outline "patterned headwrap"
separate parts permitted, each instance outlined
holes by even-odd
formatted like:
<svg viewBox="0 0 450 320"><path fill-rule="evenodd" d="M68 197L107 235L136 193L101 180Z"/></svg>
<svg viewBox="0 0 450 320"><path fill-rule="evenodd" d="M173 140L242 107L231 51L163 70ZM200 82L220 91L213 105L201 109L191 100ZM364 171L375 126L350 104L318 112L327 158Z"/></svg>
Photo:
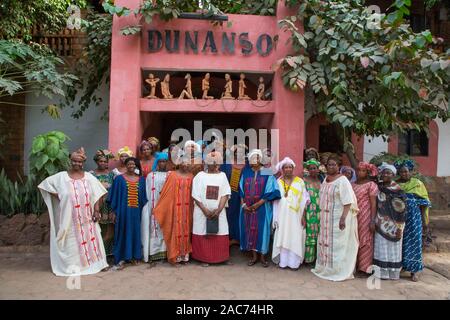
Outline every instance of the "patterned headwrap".
<svg viewBox="0 0 450 320"><path fill-rule="evenodd" d="M160 142L158 138L154 137L150 137L146 140L150 143L151 143L155 144L159 146L160 144Z"/></svg>
<svg viewBox="0 0 450 320"><path fill-rule="evenodd" d="M86 156L85 151L83 147L82 147L77 150L71 153L70 158L70 159L77 160L77 159L83 162L86 161L87 157Z"/></svg>
<svg viewBox="0 0 450 320"><path fill-rule="evenodd" d="M218 164L222 164L223 162L223 157L221 152L214 151L209 153L208 153L206 157L205 162L207 165Z"/></svg>
<svg viewBox="0 0 450 320"><path fill-rule="evenodd" d="M126 154L130 157L133 157L133 152L130 150L128 146L124 146L124 147L118 150L117 155L117 159L119 159L122 154Z"/></svg>
<svg viewBox="0 0 450 320"><path fill-rule="evenodd" d="M106 158L106 160L109 160L114 158L114 156L111 151L110 151L106 149L101 149L97 150L95 155L93 159L96 163L100 158Z"/></svg>
<svg viewBox="0 0 450 320"><path fill-rule="evenodd" d="M250 160L253 156L258 155L260 157L260 161L262 159L263 155L261 150L259 149L255 149L251 150L248 154L248 159Z"/></svg>
<svg viewBox="0 0 450 320"><path fill-rule="evenodd" d="M286 157L276 165L276 171L279 172L282 170L285 165L292 165L295 169L295 163L291 158L287 157Z"/></svg>
<svg viewBox="0 0 450 320"><path fill-rule="evenodd" d="M304 167L308 167L310 165L316 165L318 167L320 166L320 162L316 159L311 159L305 162L304 163Z"/></svg>
<svg viewBox="0 0 450 320"><path fill-rule="evenodd" d="M385 162L383 162L378 168L378 169L380 173L387 169L388 169L393 172L394 175L397 175L397 171L394 165L389 164Z"/></svg>
<svg viewBox="0 0 450 320"><path fill-rule="evenodd" d="M152 170L152 171L156 171L157 170L157 166L159 161L164 160L168 161L168 153L164 152L158 152L155 157L155 159L153 163Z"/></svg>
<svg viewBox="0 0 450 320"><path fill-rule="evenodd" d="M378 175L378 170L376 166L372 164L365 162L361 162L358 164L358 168L364 169L367 170L367 171L369 175L370 176L374 177Z"/></svg>
<svg viewBox="0 0 450 320"><path fill-rule="evenodd" d="M394 163L395 168L398 170L399 170L403 167L405 167L410 171L414 170L415 164L412 160L408 159L406 160L399 160L395 162Z"/></svg>
<svg viewBox="0 0 450 320"><path fill-rule="evenodd" d="M347 171L351 171L352 172L352 176L350 180L351 184L352 183L356 181L356 173L354 169L348 166L342 166L340 170L341 175L342 174Z"/></svg>

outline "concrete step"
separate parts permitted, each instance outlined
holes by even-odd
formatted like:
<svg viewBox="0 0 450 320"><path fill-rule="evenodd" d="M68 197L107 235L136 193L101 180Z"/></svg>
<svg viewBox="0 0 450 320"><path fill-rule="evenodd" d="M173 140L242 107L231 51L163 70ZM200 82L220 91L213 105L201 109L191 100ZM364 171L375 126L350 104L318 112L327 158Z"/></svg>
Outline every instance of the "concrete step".
<svg viewBox="0 0 450 320"><path fill-rule="evenodd" d="M423 257L424 266L429 269L433 270L435 272L440 274L448 279L450 279L450 253L446 252L441 253L441 252L437 253L425 253Z"/></svg>
<svg viewBox="0 0 450 320"><path fill-rule="evenodd" d="M450 210L446 209L448 210L439 210L431 209L430 212L430 217L439 216L450 216Z"/></svg>
<svg viewBox="0 0 450 320"><path fill-rule="evenodd" d="M449 230L445 230L433 229L432 232L433 239L433 243L428 247L424 248L424 252L429 253L450 253L450 232Z"/></svg>
<svg viewBox="0 0 450 320"><path fill-rule="evenodd" d="M450 234L450 215L441 215L439 216L430 216L430 226L432 229L433 230L448 230Z"/></svg>

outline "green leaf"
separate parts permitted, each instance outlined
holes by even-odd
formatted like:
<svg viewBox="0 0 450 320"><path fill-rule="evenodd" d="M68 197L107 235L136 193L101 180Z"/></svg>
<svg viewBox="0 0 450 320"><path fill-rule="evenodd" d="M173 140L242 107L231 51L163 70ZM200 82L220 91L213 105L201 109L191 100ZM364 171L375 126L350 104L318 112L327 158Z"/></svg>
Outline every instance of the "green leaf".
<svg viewBox="0 0 450 320"><path fill-rule="evenodd" d="M53 143L49 143L46 148L45 151L47 155L48 155L50 159L54 159L58 156L59 150L59 144Z"/></svg>
<svg viewBox="0 0 450 320"><path fill-rule="evenodd" d="M34 164L37 169L37 170L41 170L44 165L49 161L49 157L45 154L43 154L36 160L35 164Z"/></svg>
<svg viewBox="0 0 450 320"><path fill-rule="evenodd" d="M32 152L35 153L42 151L46 146L46 141L44 137L43 136L39 136L35 138L32 145Z"/></svg>
<svg viewBox="0 0 450 320"><path fill-rule="evenodd" d="M47 162L46 166L45 164L45 169L47 173L49 176L57 173L57 169L55 165L51 162Z"/></svg>

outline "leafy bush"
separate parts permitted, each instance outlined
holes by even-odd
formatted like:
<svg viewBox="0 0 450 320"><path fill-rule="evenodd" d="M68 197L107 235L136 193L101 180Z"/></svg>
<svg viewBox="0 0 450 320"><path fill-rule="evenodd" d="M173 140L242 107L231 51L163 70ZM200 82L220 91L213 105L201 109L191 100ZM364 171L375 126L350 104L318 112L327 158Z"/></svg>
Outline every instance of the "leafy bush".
<svg viewBox="0 0 450 320"><path fill-rule="evenodd" d="M45 206L43 200L37 187L37 183L36 178L31 174L26 180L19 176L17 182L12 182L6 175L4 168L0 173L0 214L7 215L11 215L19 213L32 213L39 214L45 211Z"/></svg>
<svg viewBox="0 0 450 320"><path fill-rule="evenodd" d="M67 169L69 164L69 152L67 146L63 143L70 138L63 133L58 131L50 131L50 132L37 136L33 139L32 148L30 156L30 173L36 177L37 181L41 181L47 177Z"/></svg>
<svg viewBox="0 0 450 320"><path fill-rule="evenodd" d="M19 213L33 213L38 214L45 211L45 205L37 187L39 183L47 177L67 169L69 162L69 152L67 146L63 143L70 138L63 133L58 131L49 131L51 132L36 136L33 140L32 148L30 156L30 174L25 179L19 175L16 182L12 182L7 176L3 168L0 174L0 214L7 215L11 215Z"/></svg>

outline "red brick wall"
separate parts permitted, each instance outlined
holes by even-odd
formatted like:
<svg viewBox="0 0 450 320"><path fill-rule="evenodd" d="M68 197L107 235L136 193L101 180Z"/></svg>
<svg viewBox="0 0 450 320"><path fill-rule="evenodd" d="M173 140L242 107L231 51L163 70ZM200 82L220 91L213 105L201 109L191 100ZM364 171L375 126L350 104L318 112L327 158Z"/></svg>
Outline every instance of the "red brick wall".
<svg viewBox="0 0 450 320"><path fill-rule="evenodd" d="M13 97L2 97L2 103L0 103L0 116L6 123L0 124L0 134L7 134L7 138L4 145L1 147L2 149L3 158L0 158L0 168L4 168L9 178L15 180L17 177L17 171L23 176L24 156L25 109L23 105L25 101L24 95L17 95ZM3 102L17 103L22 104L22 106L18 106L9 104L4 104Z"/></svg>

